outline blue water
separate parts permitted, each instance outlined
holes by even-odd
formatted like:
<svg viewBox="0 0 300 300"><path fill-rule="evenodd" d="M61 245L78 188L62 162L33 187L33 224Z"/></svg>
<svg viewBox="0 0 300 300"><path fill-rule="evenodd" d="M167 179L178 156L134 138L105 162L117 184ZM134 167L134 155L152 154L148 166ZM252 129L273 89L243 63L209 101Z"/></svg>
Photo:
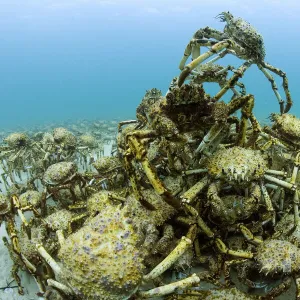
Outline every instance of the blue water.
<svg viewBox="0 0 300 300"><path fill-rule="evenodd" d="M282 69L287 73L294 104L291 112L300 117L299 76L300 67L299 50L300 40L299 1L286 0L220 1L196 1L174 0L170 1L80 0L29 0L25 1L7 0L0 0L0 92L1 110L0 127L5 128L16 126L29 126L41 123L81 118L98 119L118 118L123 119L134 117L136 108L147 89L157 87L165 93L172 78L179 74L178 65L186 45L192 35L198 28L208 26L220 29L225 25L214 18L220 12L230 10L235 16L240 16L248 21L263 35L267 54L266 61ZM247 92L254 94L256 100L255 115L263 121L272 111L279 112L279 106L269 83L256 66L252 66L242 81L246 84ZM233 62L238 66L242 61L227 59L224 64ZM275 76L279 87L282 83L281 79ZM284 96L281 88L280 93Z"/></svg>

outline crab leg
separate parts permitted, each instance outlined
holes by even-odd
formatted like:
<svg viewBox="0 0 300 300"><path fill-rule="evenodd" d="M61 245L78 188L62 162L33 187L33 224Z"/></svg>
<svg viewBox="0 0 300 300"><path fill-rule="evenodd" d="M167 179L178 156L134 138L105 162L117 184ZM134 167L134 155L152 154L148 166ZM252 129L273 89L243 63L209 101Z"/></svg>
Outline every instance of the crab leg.
<svg viewBox="0 0 300 300"><path fill-rule="evenodd" d="M36 273L37 269L36 268L21 252L21 251L17 234L15 227L14 221L12 218L8 218L6 223L6 230L10 238L11 242L11 248L16 255L18 256L26 268L29 273L34 277L39 288L40 292L44 292L44 288L42 283L39 277Z"/></svg>
<svg viewBox="0 0 300 300"><path fill-rule="evenodd" d="M262 194L265 202L266 207L268 212L274 212L274 210L271 199L270 198L269 194L264 184L262 182L260 185Z"/></svg>
<svg viewBox="0 0 300 300"><path fill-rule="evenodd" d="M225 126L224 124L218 123L216 124L214 124L209 131L202 140L201 142L195 151L196 154L200 154L201 153L212 144L221 133Z"/></svg>
<svg viewBox="0 0 300 300"><path fill-rule="evenodd" d="M144 280L150 280L155 278L159 276L167 270L192 246L192 241L186 237L182 237L179 243L173 251L158 265L148 274L143 277Z"/></svg>
<svg viewBox="0 0 300 300"><path fill-rule="evenodd" d="M264 177L267 180L276 184L280 186L294 191L295 190L297 186L295 184L287 182L283 180L281 180L275 177L265 174Z"/></svg>
<svg viewBox="0 0 300 300"><path fill-rule="evenodd" d="M215 234L213 232L206 224L202 218L199 214L197 210L192 206L184 202L183 203L183 204L185 208L196 220L199 227L209 238L213 238Z"/></svg>
<svg viewBox="0 0 300 300"><path fill-rule="evenodd" d="M260 239L255 237L252 233L248 228L241 224L238 226L241 232L247 240L248 241L253 243L257 245L261 244L263 241Z"/></svg>
<svg viewBox="0 0 300 300"><path fill-rule="evenodd" d="M67 286L59 282L52 279L48 279L47 281L48 285L53 287L61 291L67 295L72 296L74 294L72 290L73 289L71 289Z"/></svg>
<svg viewBox="0 0 300 300"><path fill-rule="evenodd" d="M295 227L300 225L299 208L299 197L298 190L295 190L293 200L294 219L294 221Z"/></svg>
<svg viewBox="0 0 300 300"><path fill-rule="evenodd" d="M216 41L212 41L205 39L197 39L193 38L188 44L185 49L183 58L182 59L180 62L179 67L180 70L183 70L185 66L185 64L189 56L192 54L192 58L193 60L197 59L200 55L200 47L203 46L209 47L214 45L218 43ZM197 66L193 69L197 68L198 64Z"/></svg>
<svg viewBox="0 0 300 300"><path fill-rule="evenodd" d="M155 208L151 203L144 199L144 198L140 191L138 182L136 176L136 174L131 162L133 154L131 150L129 149L128 149L125 154L124 157L124 161L125 167L128 173L128 175L133 191L134 194L138 201L146 208L150 210L155 210Z"/></svg>
<svg viewBox="0 0 300 300"><path fill-rule="evenodd" d="M173 240L175 236L173 227L172 226L167 224L168 225L164 225L163 231L163 235L162 236L156 243L155 250L154 248L153 253L158 253L163 254L166 250L171 241Z"/></svg>
<svg viewBox="0 0 300 300"><path fill-rule="evenodd" d="M275 145L285 150L288 150L287 146L285 145L276 138L267 133L263 132L260 132L259 135L263 138L268 140L264 145L259 148L263 151L264 151L268 149L273 145ZM266 130L265 128L264 130Z"/></svg>
<svg viewBox="0 0 300 300"><path fill-rule="evenodd" d="M218 100L231 88L235 86L240 78L242 78L245 72L253 63L251 60L249 60L244 63L236 70L234 75L230 78L222 89L216 94L214 98Z"/></svg>
<svg viewBox="0 0 300 300"><path fill-rule="evenodd" d="M239 133L237 139L237 145L242 146L245 144L246 137L247 121L251 116L253 117L252 111L254 106L254 96L250 94L248 95L237 98L232 99L228 104L228 115L229 115L236 111L240 108L242 108L241 111L242 116L241 119ZM254 124L253 127L253 131L257 131L261 128L256 128Z"/></svg>
<svg viewBox="0 0 300 300"><path fill-rule="evenodd" d="M210 50L201 55L195 59L190 63L184 67L178 79L178 84L179 88L184 82L191 72L193 70L201 63L205 60L217 53L228 47L232 46L234 43L230 40L224 40L213 45ZM186 55L181 62L179 67L182 67L182 62L187 60L187 59Z"/></svg>
<svg viewBox="0 0 300 300"><path fill-rule="evenodd" d="M200 56L200 46L204 46L205 46L205 42L211 42L207 39L213 38L217 40L221 40L223 35L224 34L220 31L209 27L204 27L206 28L201 28L194 33L193 37L189 43L187 45L184 52L184 55L179 65L179 69L182 71L188 58L192 53L192 60L193 60ZM199 46L200 42L201 40L201 45L200 44Z"/></svg>
<svg viewBox="0 0 300 300"><path fill-rule="evenodd" d="M273 72L279 76L282 77L283 81L283 87L286 97L286 104L284 108L282 106L281 110L281 113L287 113L290 109L293 104L293 101L292 101L290 92L288 86L288 80L285 72L263 61L262 60L261 64L263 67ZM275 95L276 94L276 90L272 89L274 90ZM271 87L273 88L273 86Z"/></svg>
<svg viewBox="0 0 300 300"><path fill-rule="evenodd" d="M47 263L48 264L49 264L53 271L57 274L62 274L62 270L61 268L53 258L52 258L41 244L36 244L37 251L38 251L40 255L44 258Z"/></svg>
<svg viewBox="0 0 300 300"><path fill-rule="evenodd" d="M265 173L270 175L274 175L286 177L287 176L287 172L278 170L274 170L270 169L268 171L267 169Z"/></svg>
<svg viewBox="0 0 300 300"><path fill-rule="evenodd" d="M125 120L127 121L123 121L119 122L118 127L118 132L120 132L122 128L122 126L132 124L134 124L138 122L137 120Z"/></svg>
<svg viewBox="0 0 300 300"><path fill-rule="evenodd" d="M73 232L72 225L74 223L78 221L83 219L88 216L88 215L87 211L86 213L83 213L72 218L68 223L68 234L71 234Z"/></svg>
<svg viewBox="0 0 300 300"><path fill-rule="evenodd" d="M300 300L300 278L298 277L295 278L296 288L296 299L299 300Z"/></svg>
<svg viewBox="0 0 300 300"><path fill-rule="evenodd" d="M295 184L296 182L297 177L300 164L300 152L298 152L295 158L294 162L294 166L291 179L290 182L290 183Z"/></svg>
<svg viewBox="0 0 300 300"><path fill-rule="evenodd" d="M28 238L31 239L31 231L28 223L22 211L20 203L16 195L12 196L12 202L13 206L17 209L18 214L22 222L22 223L25 227Z"/></svg>
<svg viewBox="0 0 300 300"><path fill-rule="evenodd" d="M166 271L192 246L193 240L195 239L196 235L196 227L194 224L189 230L189 231L187 235L188 236L192 237L190 238L183 236L180 241L179 243L167 257L148 274L143 277L144 281L150 280L156 278Z"/></svg>
<svg viewBox="0 0 300 300"><path fill-rule="evenodd" d="M60 245L61 246L62 246L65 240L65 238L62 230L57 230L56 233L58 240L58 241Z"/></svg>
<svg viewBox="0 0 300 300"><path fill-rule="evenodd" d="M191 204L192 204L195 199L200 192L208 185L210 181L208 177L209 176L206 176L203 178L183 194L180 197L182 203Z"/></svg>
<svg viewBox="0 0 300 300"><path fill-rule="evenodd" d="M280 109L281 115L284 111L284 102L280 95L278 91L278 88L272 75L266 70L265 70L261 64L257 64L258 66L258 67L265 76L270 82L273 90L280 106Z"/></svg>
<svg viewBox="0 0 300 300"><path fill-rule="evenodd" d="M168 189L167 189L159 178L156 172L152 167L147 157L147 152L145 148L138 138L142 138L144 137L142 132L135 132L127 137L127 140L129 147L135 155L136 159L140 162L147 177L154 189L168 204L172 206L176 209L180 209L180 204L172 195ZM151 130L151 137L153 133Z"/></svg>
<svg viewBox="0 0 300 300"><path fill-rule="evenodd" d="M222 182L218 181L210 184L210 185L208 188L207 195L211 205L212 209L218 211L219 213L222 212L226 211L226 208L223 202L219 196L218 195L218 194L221 189L221 183Z"/></svg>
<svg viewBox="0 0 300 300"><path fill-rule="evenodd" d="M11 259L14 263L14 264L11 271L12 276L15 280L18 286L18 292L20 295L24 295L24 291L22 286L21 284L21 280L18 274L19 267L14 261L14 259L13 255L14 251L8 241L6 237L3 237L2 239L4 244L6 247L8 251L11 258Z"/></svg>
<svg viewBox="0 0 300 300"><path fill-rule="evenodd" d="M215 244L220 252L227 255L231 255L236 257L245 258L253 258L253 253L245 251L234 250L228 249L228 247L224 244L225 243L218 238L215 240Z"/></svg>
<svg viewBox="0 0 300 300"><path fill-rule="evenodd" d="M270 186L270 184L266 184L265 186L275 189L275 192L272 198L272 202L277 204L278 206L279 211L283 212L283 207L284 203L285 193L284 188L279 188L279 187L275 185L271 185L271 187Z"/></svg>
<svg viewBox="0 0 300 300"><path fill-rule="evenodd" d="M182 176L185 176L197 174L205 173L209 170L207 169L194 169L190 170L182 171Z"/></svg>
<svg viewBox="0 0 300 300"><path fill-rule="evenodd" d="M196 274L192 274L191 276L182 280L168 284L169 285L162 286L152 289L148 291L142 291L138 292L138 295L142 298L148 298L159 297L173 293L178 290L186 289L187 288L199 283L200 279Z"/></svg>

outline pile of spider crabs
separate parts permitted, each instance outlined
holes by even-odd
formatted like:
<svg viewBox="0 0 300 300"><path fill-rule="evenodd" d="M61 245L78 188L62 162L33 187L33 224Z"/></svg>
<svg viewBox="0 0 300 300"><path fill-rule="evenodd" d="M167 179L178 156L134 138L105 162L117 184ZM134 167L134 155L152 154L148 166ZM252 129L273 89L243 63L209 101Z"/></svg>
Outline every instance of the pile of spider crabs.
<svg viewBox="0 0 300 300"><path fill-rule="evenodd" d="M263 38L248 22L225 11L218 16L225 25L223 32L207 27L198 30L187 45L179 67L181 74L173 79L165 96L156 88L147 91L136 111L136 120L119 122L116 140L116 151L110 156L97 155L96 159L91 159L93 144L87 137L79 142L70 131L59 128L39 141L31 141L25 134L15 133L7 137L1 151L2 178L6 188L0 196L1 221L5 224L8 235L4 240L14 264L12 274L19 287L19 294L24 293L18 272L22 270L34 277L39 288L38 295L47 299L242 299L273 299L292 287L296 299L300 299L300 225L299 210L300 120L289 112L292 105L287 76L283 71L266 62ZM256 65L269 82L279 103L278 112L270 112L270 125L261 126L253 112L256 94L247 94L246 86L240 81L251 65ZM223 66L216 63L229 53L242 62L239 66ZM205 92L204 85L208 82L216 82L221 88L213 97ZM284 96L280 95L274 77L275 74L282 82ZM26 170L27 184L18 183L17 176ZM78 162L83 160L86 167L79 171ZM229 93L233 97L228 101L221 100Z"/></svg>

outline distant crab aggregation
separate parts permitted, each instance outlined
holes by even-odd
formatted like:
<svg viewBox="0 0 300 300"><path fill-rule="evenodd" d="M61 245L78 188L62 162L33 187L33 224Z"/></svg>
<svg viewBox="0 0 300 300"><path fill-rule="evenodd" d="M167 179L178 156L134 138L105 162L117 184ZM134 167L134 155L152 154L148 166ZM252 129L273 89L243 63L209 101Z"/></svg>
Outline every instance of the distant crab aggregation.
<svg viewBox="0 0 300 300"><path fill-rule="evenodd" d="M223 12L218 17L227 24L222 32L206 26L198 30L186 47L180 66L181 74L173 79L166 94L155 88L147 90L136 110L136 119L121 121L97 121L80 120L74 123L55 124L22 133L9 133L0 147L1 186L0 205L0 222L5 225L9 237L3 239L13 264L11 275L15 281L20 295L27 293L19 274L23 270L37 282L37 294L47 299L102 299L106 300L135 299L271 299L284 293L294 280L297 290L294 299L300 299L299 243L300 239L299 192L299 168L300 162L299 143L300 121L298 117L287 113L292 105L286 73L264 62L265 52L262 35L243 19L234 17L230 12ZM270 82L280 106L280 114L271 111L270 124L262 127L255 115L256 91L247 95L247 85L239 80L252 64L256 64ZM229 53L246 61L239 66L224 66L214 63ZM282 100L270 71L282 77L286 100ZM220 89L214 97L208 94L205 87L206 82L217 84ZM200 55L200 46L210 48ZM224 95L230 93L229 101L224 101ZM192 56L192 62L187 64L188 56Z"/></svg>

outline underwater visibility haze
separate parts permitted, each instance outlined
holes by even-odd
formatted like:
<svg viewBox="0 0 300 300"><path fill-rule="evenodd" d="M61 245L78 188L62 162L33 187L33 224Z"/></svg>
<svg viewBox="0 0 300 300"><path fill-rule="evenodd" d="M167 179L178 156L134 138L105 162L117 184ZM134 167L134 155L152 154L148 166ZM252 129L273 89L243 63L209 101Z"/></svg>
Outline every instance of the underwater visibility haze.
<svg viewBox="0 0 300 300"><path fill-rule="evenodd" d="M300 94L299 89L300 1L260 0L245 1L113 0L0 0L0 234L0 299L100 300L155 299L178 300L240 299L275 300L300 299L300 172Z"/></svg>
<svg viewBox="0 0 300 300"><path fill-rule="evenodd" d="M225 25L214 17L222 11L228 11L248 21L263 35L267 54L266 60L287 73L295 104L291 112L299 112L297 81L300 64L298 59L299 39L299 18L300 6L299 2L290 0L286 1L267 0L239 1L232 0L224 1L167 1L75 0L7 1L1 0L0 21L0 78L1 86L0 93L2 114L0 124L4 128L37 124L44 122L61 121L69 119L92 118L108 119L113 118L125 119L134 117L135 110L146 90L156 87L165 93L172 78L179 74L178 65L187 43L197 29L206 26L222 30ZM268 118L268 113L264 114L265 107L270 111L276 111L276 100L269 84L257 67L252 66L243 79L250 93L255 89L256 113L259 118ZM276 78L278 86L281 87L281 78ZM224 62L234 61L231 57Z"/></svg>

